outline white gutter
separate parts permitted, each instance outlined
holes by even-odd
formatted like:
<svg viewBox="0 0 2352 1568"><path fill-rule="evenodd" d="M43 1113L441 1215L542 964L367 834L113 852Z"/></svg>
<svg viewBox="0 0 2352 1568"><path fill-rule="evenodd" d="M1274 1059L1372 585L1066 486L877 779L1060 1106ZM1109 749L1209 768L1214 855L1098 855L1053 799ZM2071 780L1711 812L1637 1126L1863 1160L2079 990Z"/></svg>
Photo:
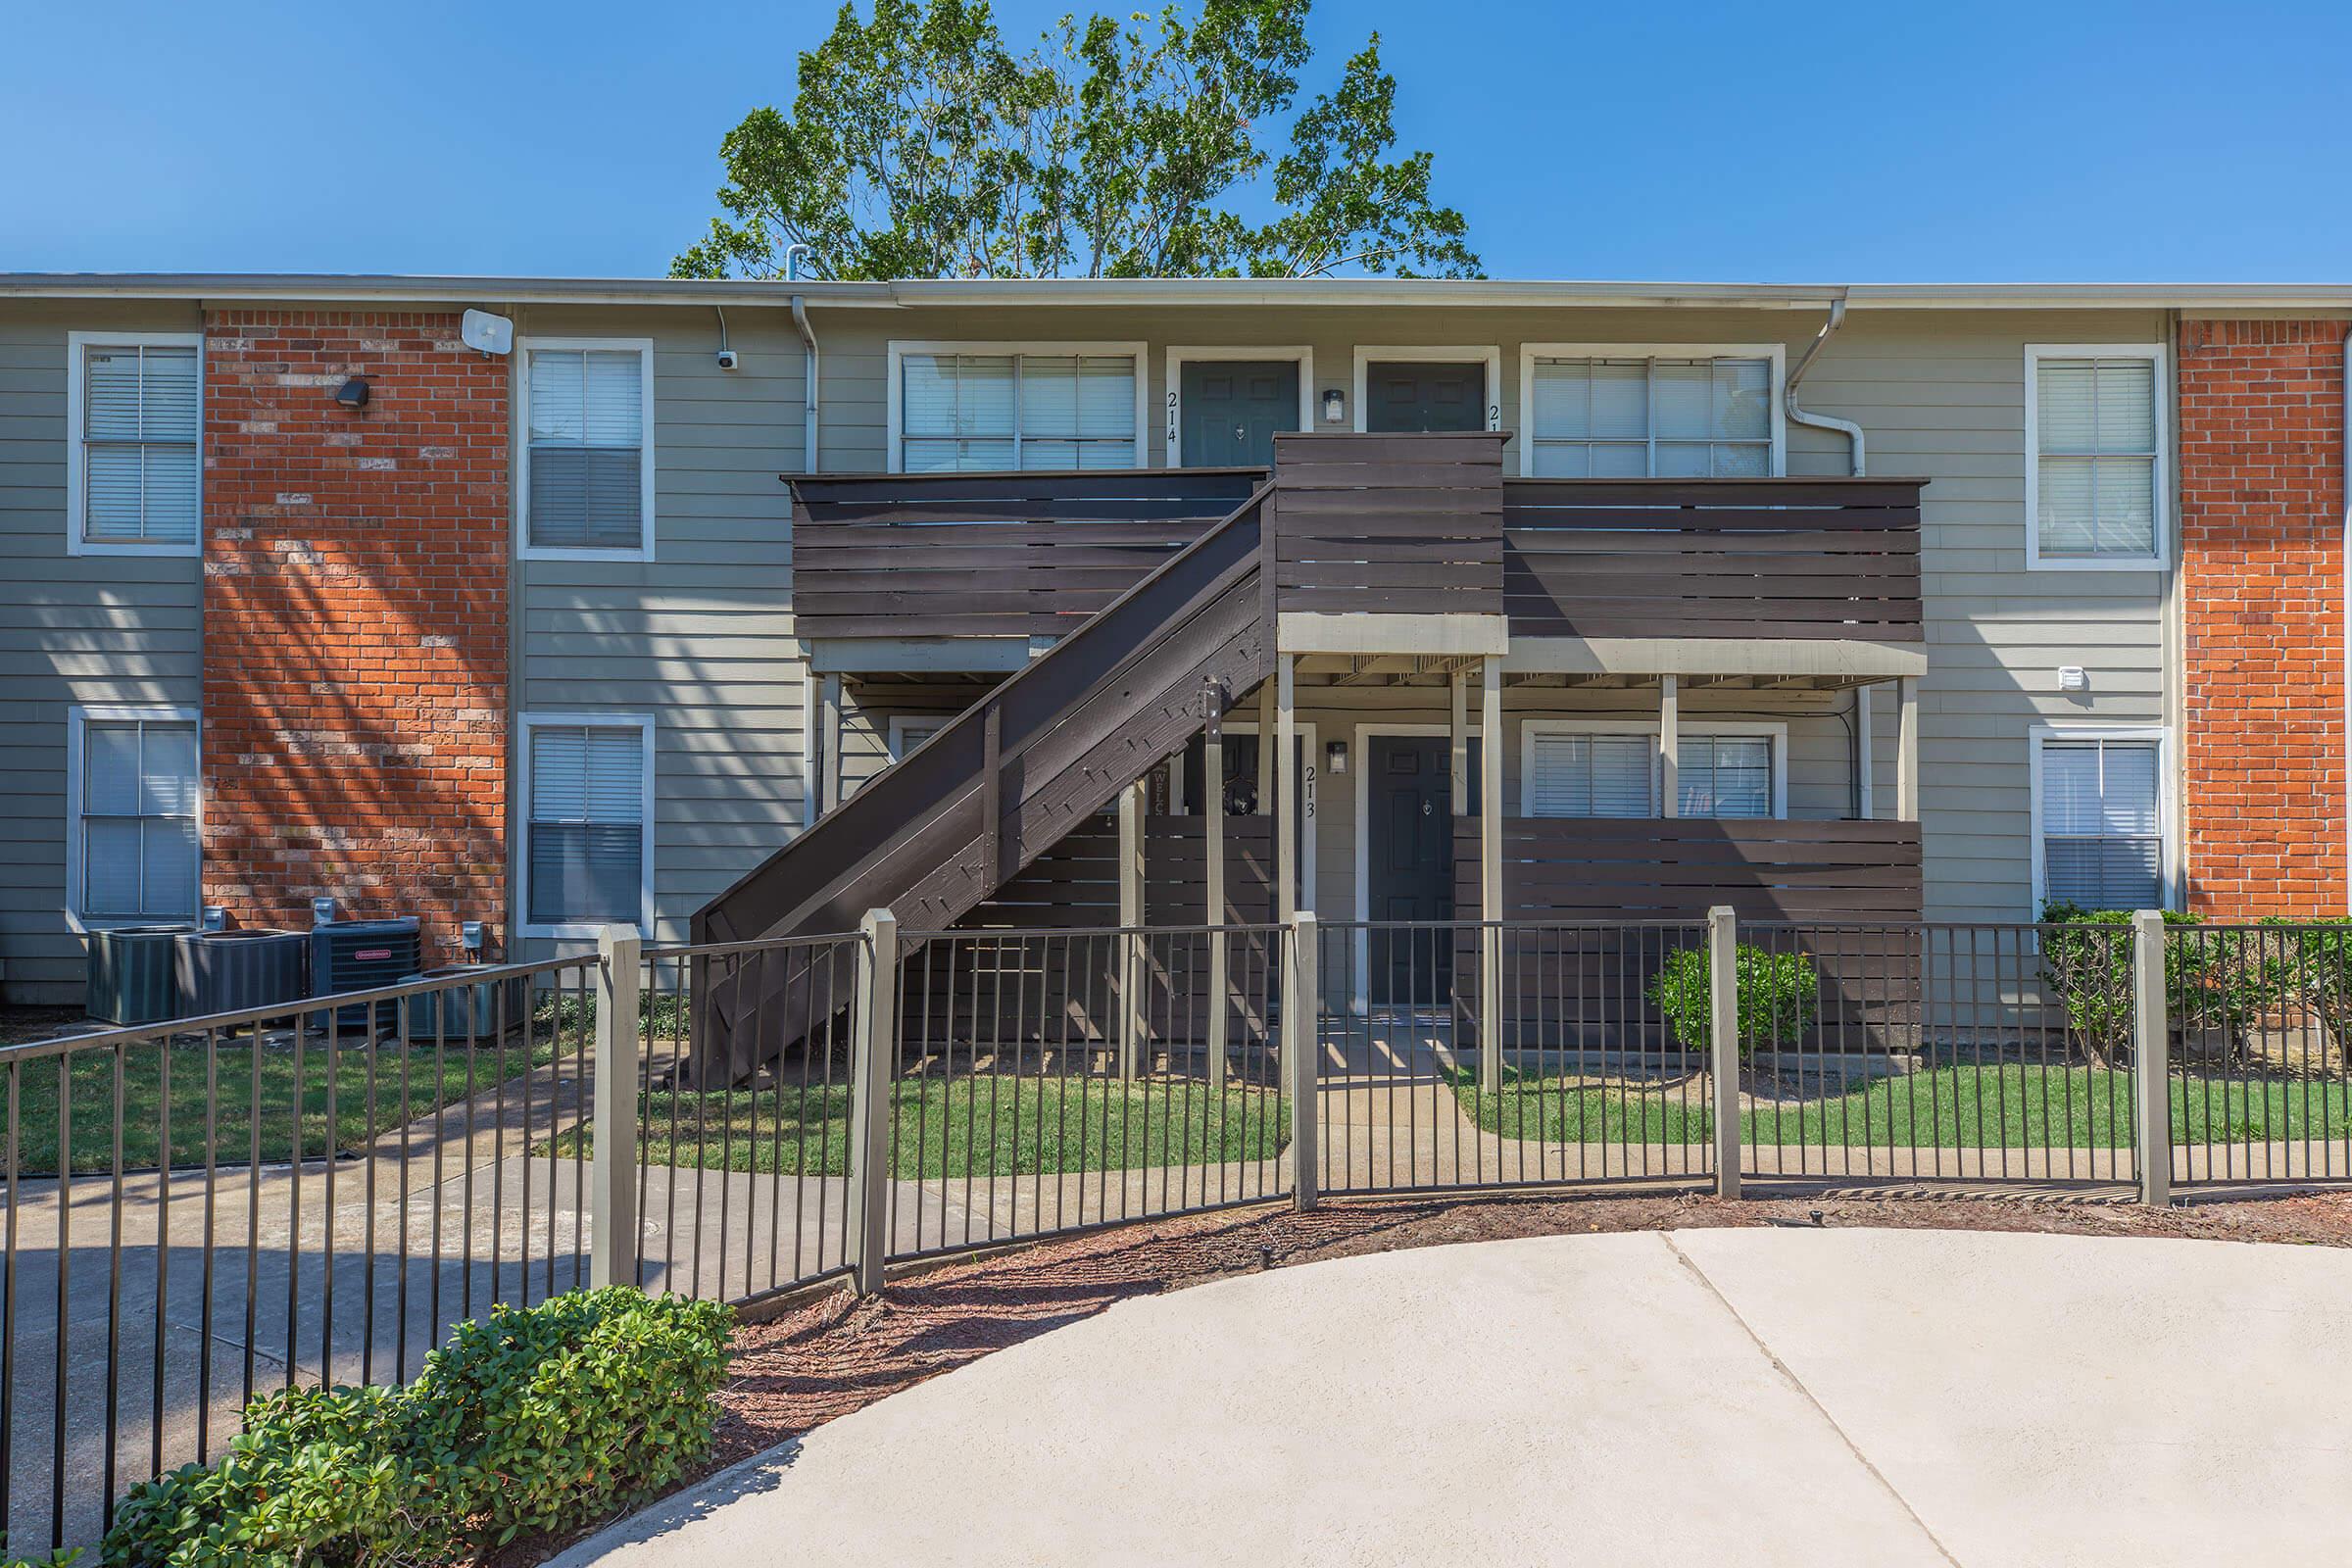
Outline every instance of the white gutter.
<svg viewBox="0 0 2352 1568"><path fill-rule="evenodd" d="M1865 475L1865 434L1860 424L1841 418L1808 412L1797 403L1796 394L1803 376L1829 339L1843 323L1847 309L1846 300L1840 298L1832 302L1829 317L1787 378L1783 394L1784 413L1788 420L1810 427L1835 431L1843 434L1849 442L1851 474L1857 477Z"/></svg>

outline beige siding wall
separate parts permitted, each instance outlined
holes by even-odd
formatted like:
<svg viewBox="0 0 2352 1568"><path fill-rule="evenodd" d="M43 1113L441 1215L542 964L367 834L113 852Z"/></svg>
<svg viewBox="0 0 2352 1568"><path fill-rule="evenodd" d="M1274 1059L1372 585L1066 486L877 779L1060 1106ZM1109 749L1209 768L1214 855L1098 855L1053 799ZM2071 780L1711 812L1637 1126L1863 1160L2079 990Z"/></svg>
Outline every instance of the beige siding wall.
<svg viewBox="0 0 2352 1568"><path fill-rule="evenodd" d="M517 336L651 337L655 346L656 541L651 562L519 560L517 706L528 710L650 713L656 729L655 872L658 937L683 941L694 910L788 839L804 817L803 733L806 675L790 613L789 504L779 475L802 467L804 371L800 340L784 309L728 311L728 340L743 362L733 373L718 369L719 321L710 309L619 312L532 308L515 314Z"/></svg>
<svg viewBox="0 0 2352 1568"><path fill-rule="evenodd" d="M67 712L74 704L195 708L200 697L198 561L190 557L74 557L67 554L67 449L68 333L76 330L195 331L201 323L194 306L11 302L0 302L0 575L7 583L0 591L0 995L13 1002L65 1002L80 995L84 944L66 916Z"/></svg>

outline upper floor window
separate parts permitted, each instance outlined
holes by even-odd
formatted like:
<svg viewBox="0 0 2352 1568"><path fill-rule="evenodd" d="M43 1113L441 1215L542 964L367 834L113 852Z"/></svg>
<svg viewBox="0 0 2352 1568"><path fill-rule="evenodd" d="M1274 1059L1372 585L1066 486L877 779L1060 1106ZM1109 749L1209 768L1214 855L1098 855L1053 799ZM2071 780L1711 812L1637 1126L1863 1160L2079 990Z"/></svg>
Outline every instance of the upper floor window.
<svg viewBox="0 0 2352 1568"><path fill-rule="evenodd" d="M1525 379L1528 471L1537 476L1614 478L1664 477L1763 477L1779 472L1778 352L1771 349L1701 354L1530 346Z"/></svg>
<svg viewBox="0 0 2352 1568"><path fill-rule="evenodd" d="M70 763L73 819L69 825L70 904L74 914L92 922L187 921L196 918L200 898L198 726L193 714L181 710L75 710L71 713Z"/></svg>
<svg viewBox="0 0 2352 1568"><path fill-rule="evenodd" d="M191 333L129 334L71 333L69 553L77 554L197 554L200 534L200 482L201 337Z"/></svg>
<svg viewBox="0 0 2352 1568"><path fill-rule="evenodd" d="M2156 346L2037 345L2027 348L2027 434L2032 468L2026 485L2030 564L2036 566L2149 568L2164 560L2165 421L2162 416L2162 350Z"/></svg>
<svg viewBox="0 0 2352 1568"><path fill-rule="evenodd" d="M1054 352L988 345L893 347L898 374L893 406L896 466L909 472L966 469L1074 469L1133 467L1141 463L1138 353Z"/></svg>
<svg viewBox="0 0 2352 1568"><path fill-rule="evenodd" d="M539 339L524 343L526 426L521 482L526 548L531 552L635 558L653 553L652 350L648 340Z"/></svg>

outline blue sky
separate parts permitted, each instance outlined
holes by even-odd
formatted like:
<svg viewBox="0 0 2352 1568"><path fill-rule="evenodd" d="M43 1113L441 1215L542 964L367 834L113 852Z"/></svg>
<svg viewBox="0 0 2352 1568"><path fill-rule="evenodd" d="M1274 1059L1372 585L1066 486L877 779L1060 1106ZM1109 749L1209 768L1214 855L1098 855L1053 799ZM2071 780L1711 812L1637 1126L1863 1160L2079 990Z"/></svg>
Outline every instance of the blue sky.
<svg viewBox="0 0 2352 1568"><path fill-rule="evenodd" d="M1600 5L1322 0L1308 87L1323 85L1374 26L1397 74L1402 144L1434 151L1440 197L1464 211L1489 270L1496 276L1775 280L2169 279L2340 280L2352 272L2342 65L2352 54L2352 9L2336 5ZM719 135L751 107L789 103L795 55L829 27L832 4L206 4L0 3L0 270L256 270L658 275L714 209ZM1001 0L1006 34L1023 42L1069 4Z"/></svg>

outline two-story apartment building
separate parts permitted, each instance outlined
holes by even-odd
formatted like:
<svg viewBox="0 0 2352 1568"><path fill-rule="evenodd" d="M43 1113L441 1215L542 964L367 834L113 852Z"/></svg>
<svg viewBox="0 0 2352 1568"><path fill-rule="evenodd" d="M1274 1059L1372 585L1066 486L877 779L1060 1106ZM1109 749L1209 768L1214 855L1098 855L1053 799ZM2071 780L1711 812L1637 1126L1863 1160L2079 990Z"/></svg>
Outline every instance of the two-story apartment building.
<svg viewBox="0 0 2352 1568"><path fill-rule="evenodd" d="M1200 879L1152 873L1154 846L1212 831L1258 870L1262 902L1357 919L1673 910L1718 899L1816 916L2027 920L2046 898L2240 913L2338 911L2346 906L2344 370L2352 288L1169 280L803 284L318 277L0 276L0 546L7 554L0 959L12 1001L74 997L91 924L191 919L207 905L247 925L306 923L314 896L357 913L418 913L436 954L478 919L519 954L630 918L662 936L760 934L876 901L963 917L1093 832L1113 868L1028 909L1042 923L1100 894L1103 915L1207 918ZM461 341L466 310L513 324L499 353ZM926 761L871 781L934 735ZM1095 816L1123 801L1126 840Z"/></svg>

